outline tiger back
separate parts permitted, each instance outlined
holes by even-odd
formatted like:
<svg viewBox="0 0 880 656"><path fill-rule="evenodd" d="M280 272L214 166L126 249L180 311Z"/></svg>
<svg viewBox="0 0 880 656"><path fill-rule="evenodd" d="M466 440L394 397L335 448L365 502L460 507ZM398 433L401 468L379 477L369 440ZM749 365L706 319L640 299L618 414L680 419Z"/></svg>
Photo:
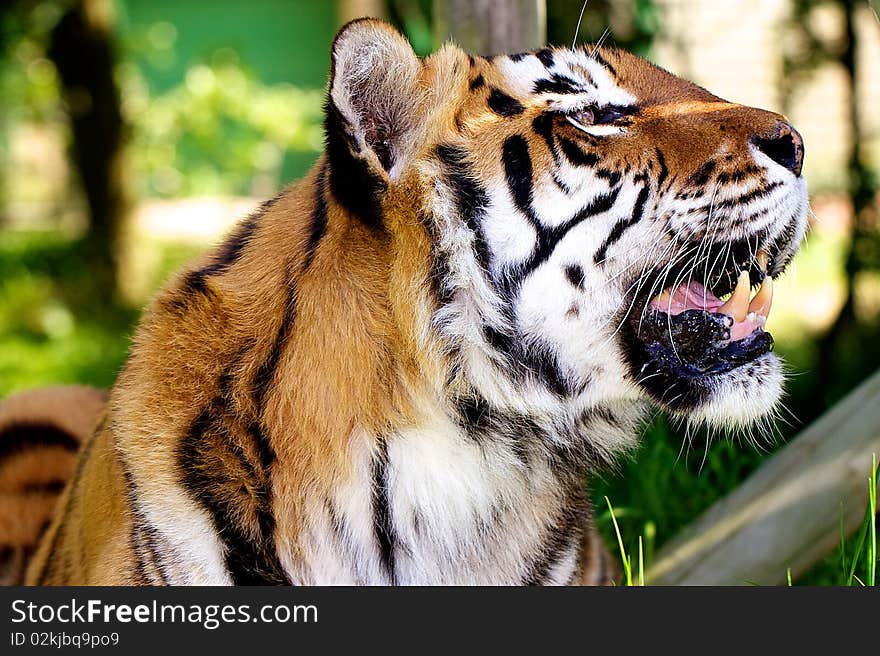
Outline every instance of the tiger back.
<svg viewBox="0 0 880 656"><path fill-rule="evenodd" d="M46 388L15 394L0 403L0 585L22 584L27 562L36 550L40 538L48 526L63 490L75 469L80 446L93 432L106 401L106 393L89 387L71 385Z"/></svg>

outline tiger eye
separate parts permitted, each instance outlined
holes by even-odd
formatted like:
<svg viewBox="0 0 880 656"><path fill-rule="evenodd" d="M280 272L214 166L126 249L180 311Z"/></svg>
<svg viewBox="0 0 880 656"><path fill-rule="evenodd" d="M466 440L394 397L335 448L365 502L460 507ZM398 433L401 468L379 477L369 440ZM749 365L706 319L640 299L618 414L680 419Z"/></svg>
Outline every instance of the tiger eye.
<svg viewBox="0 0 880 656"><path fill-rule="evenodd" d="M595 120L595 116L593 108L587 108L577 112L572 115L572 118L577 122L583 125L592 125Z"/></svg>

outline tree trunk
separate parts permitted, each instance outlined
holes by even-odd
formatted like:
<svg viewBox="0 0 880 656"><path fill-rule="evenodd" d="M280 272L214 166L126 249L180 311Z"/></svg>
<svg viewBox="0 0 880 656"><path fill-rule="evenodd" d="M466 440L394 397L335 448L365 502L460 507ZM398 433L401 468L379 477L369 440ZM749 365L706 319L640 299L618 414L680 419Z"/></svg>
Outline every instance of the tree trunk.
<svg viewBox="0 0 880 656"><path fill-rule="evenodd" d="M546 43L546 0L434 0L435 37L439 44L451 39L472 54L487 55L522 52L539 48Z"/></svg>
<svg viewBox="0 0 880 656"><path fill-rule="evenodd" d="M79 0L68 9L51 33L48 54L58 72L71 123L72 139L72 159L81 181L90 213L89 229L84 242L97 290L105 299L112 299L116 292L119 267L120 240L129 205L123 161L125 129L121 111L119 94L113 78L115 60L111 34L113 19L113 6L108 0Z"/></svg>

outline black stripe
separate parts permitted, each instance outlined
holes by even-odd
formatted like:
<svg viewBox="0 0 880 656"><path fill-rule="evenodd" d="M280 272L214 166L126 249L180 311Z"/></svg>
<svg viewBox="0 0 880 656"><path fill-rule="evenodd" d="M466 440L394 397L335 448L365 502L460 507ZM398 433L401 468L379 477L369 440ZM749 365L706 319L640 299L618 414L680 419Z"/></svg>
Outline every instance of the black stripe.
<svg viewBox="0 0 880 656"><path fill-rule="evenodd" d="M491 110L497 114L506 117L512 117L520 114L524 112L524 107L519 101L499 90L493 88L488 99L488 104Z"/></svg>
<svg viewBox="0 0 880 656"><path fill-rule="evenodd" d="M51 479L51 480L40 482L29 482L22 485L18 491L24 495L56 495L61 493L66 485L67 481L62 479Z"/></svg>
<svg viewBox="0 0 880 656"><path fill-rule="evenodd" d="M585 411L574 423L566 420L562 423L550 422L545 418L540 424L534 417L508 409L493 406L483 397L474 393L455 397L453 401L459 424L471 438L482 442L488 440L507 446L525 467L529 468L529 454L536 449L541 449L539 457L551 467L558 475L567 477L576 483L569 494L576 500L567 505L577 509L587 508L579 495L580 477L585 470L594 471L598 466L610 464L584 436L594 434L599 427L592 410ZM500 349L515 350L522 340L515 340L509 346L505 335L496 343ZM509 370L522 374L521 363L511 359Z"/></svg>
<svg viewBox="0 0 880 656"><path fill-rule="evenodd" d="M622 178L620 171L601 168L595 170L596 177L606 180L611 187L617 186Z"/></svg>
<svg viewBox="0 0 880 656"><path fill-rule="evenodd" d="M247 432L257 452L259 460L260 466L264 472L268 472L276 459L276 454L267 435L264 431L262 421L258 419L250 423L247 429Z"/></svg>
<svg viewBox="0 0 880 656"><path fill-rule="evenodd" d="M724 209L748 203L754 200L760 199L770 195L772 191L781 186L782 182L778 181L774 181L736 198L725 199L714 204L715 210Z"/></svg>
<svg viewBox="0 0 880 656"><path fill-rule="evenodd" d="M488 272L490 264L490 254L482 228L481 221L484 210L488 203L488 196L486 191L474 178L467 163L467 152L457 147L442 144L437 147L437 154L444 166L447 181L454 193L459 214L473 234L478 263Z"/></svg>
<svg viewBox="0 0 880 656"><path fill-rule="evenodd" d="M340 557L352 570L355 577L355 585L366 585L368 582L364 578L361 572L361 564L359 555L352 547L347 535L349 531L344 518L337 511L331 500L324 498L324 506L328 516L334 539L339 551Z"/></svg>
<svg viewBox="0 0 880 656"><path fill-rule="evenodd" d="M440 306L445 306L453 300L452 274L447 256L440 248L437 234L436 220L432 214L424 213L419 215L421 222L428 234L432 245L432 263L430 277L432 291Z"/></svg>
<svg viewBox="0 0 880 656"><path fill-rule="evenodd" d="M237 226L233 231L215 251L209 264L201 268L189 272L184 276L181 286L183 297L175 296L168 300L171 309L176 311L185 310L190 299L197 296L208 294L210 290L207 284L207 278L224 273L238 261L257 228L263 215L283 196L283 191L274 197L266 201Z"/></svg>
<svg viewBox="0 0 880 656"><path fill-rule="evenodd" d="M553 181L558 188L564 193L569 196L573 195L573 190L554 172L552 176Z"/></svg>
<svg viewBox="0 0 880 656"><path fill-rule="evenodd" d="M151 562L160 579L162 585L171 585L171 581L167 571L161 549L156 545L159 538L158 531L152 526L143 524L139 526L145 535L144 544Z"/></svg>
<svg viewBox="0 0 880 656"><path fill-rule="evenodd" d="M540 441L546 433L529 416L505 409L494 407L481 395L476 394L457 397L454 402L458 417L458 422L468 437L479 442L493 441L507 446L524 469L528 469L530 465L529 456L529 446L536 441Z"/></svg>
<svg viewBox="0 0 880 656"><path fill-rule="evenodd" d="M258 369L253 382L254 400L259 414L265 404L265 400L275 376L276 370L285 346L290 336L295 322L296 306L296 288L289 276L284 316L277 332L269 353Z"/></svg>
<svg viewBox="0 0 880 656"><path fill-rule="evenodd" d="M197 416L180 442L178 453L183 485L198 502L208 511L217 534L224 546L226 565L235 585L288 585L290 582L280 563L273 539L275 523L271 510L270 471L261 471L252 465L230 431L236 420L223 398L218 398ZM257 536L245 524L244 515L253 514L257 523ZM233 458L237 461L241 469L230 468L226 461Z"/></svg>
<svg viewBox="0 0 880 656"><path fill-rule="evenodd" d="M470 82L469 87L471 91L481 88L485 83L484 77L481 73Z"/></svg>
<svg viewBox="0 0 880 656"><path fill-rule="evenodd" d="M157 585L157 579L159 584L167 586L171 583L162 555L156 543L158 538L157 531L151 526L147 524L137 509L133 507L132 511L135 516L135 523L133 524L130 537L132 548L136 556L136 567L138 575L145 585Z"/></svg>
<svg viewBox="0 0 880 656"><path fill-rule="evenodd" d="M567 76L556 73L553 73L551 78L538 80L534 84L533 89L533 93L577 94L583 92L583 90L576 81Z"/></svg>
<svg viewBox="0 0 880 656"><path fill-rule="evenodd" d="M585 274L583 268L578 264L569 264L564 269L566 277L571 284L575 287L582 290L584 287Z"/></svg>
<svg viewBox="0 0 880 656"><path fill-rule="evenodd" d="M523 278L549 259L559 242L575 227L586 219L611 209L619 196L620 189L616 188L595 198L568 221L553 227L543 226L532 209L532 184L533 169L526 140L520 135L512 135L505 140L502 157L511 194L518 209L525 214L537 232L538 242L530 258L515 270L508 273L513 284L518 284Z"/></svg>
<svg viewBox="0 0 880 656"><path fill-rule="evenodd" d="M140 586L149 585L152 581L147 569L147 563L143 553L144 549L137 524L133 524L129 536L129 545L135 557L135 574L136 578L134 584Z"/></svg>
<svg viewBox="0 0 880 656"><path fill-rule="evenodd" d="M553 567L557 565L560 558L578 537L575 529L581 514L567 507L556 520L547 527L546 535L531 566L523 584L529 586L543 585L549 582L549 577Z"/></svg>
<svg viewBox="0 0 880 656"><path fill-rule="evenodd" d="M576 166L593 167L597 165L599 161L599 157L594 153L589 153L585 152L574 142L564 137L560 136L558 140L560 146L563 154L570 163Z"/></svg>
<svg viewBox="0 0 880 656"><path fill-rule="evenodd" d="M196 420L188 433L191 447L180 452L188 454L180 459L187 462L181 469L192 475L189 480L203 504L207 504L225 544L227 566L236 584L284 584L288 579L280 565L274 545L275 518L272 509L271 473L276 454L264 429L260 414L268 387L252 383L257 414L249 419L244 417L241 410L233 405L235 376L240 369L240 364L254 346L247 342L232 358L219 378L218 395L209 407ZM258 371L257 380L269 384L293 322L289 307L286 323L280 329L269 355ZM226 541L223 531L229 515L241 518L243 509L253 511L259 532L257 539L240 524ZM253 448L259 462L253 463L239 440L247 441ZM233 457L240 468L236 471L223 466ZM208 444L194 443L192 437L201 436Z"/></svg>
<svg viewBox="0 0 880 656"><path fill-rule="evenodd" d="M560 397L569 397L572 393L572 387L562 373L556 353L552 347L541 344L530 344L527 350L522 351L520 358L526 370L543 382L550 391Z"/></svg>
<svg viewBox="0 0 880 656"><path fill-rule="evenodd" d="M189 303L195 298L207 295L212 292L207 284L207 276L203 270L194 270L185 274L180 287L179 294L173 296L166 301L167 308L174 312L179 312L184 311L189 307Z"/></svg>
<svg viewBox="0 0 880 656"><path fill-rule="evenodd" d="M553 52L548 48L544 48L535 52L535 55L547 69L552 68L555 62Z"/></svg>
<svg viewBox="0 0 880 656"><path fill-rule="evenodd" d="M311 228L305 252L304 268L308 268L311 263L318 245L326 231L328 218L328 209L325 194L325 183L327 171L327 164L326 160L321 166L315 180L315 187L314 206L312 212Z"/></svg>
<svg viewBox="0 0 880 656"><path fill-rule="evenodd" d="M541 136L544 140L552 154L555 162L559 164L559 157L556 147L553 130L555 119L557 115L555 112L544 112L536 117L533 121L532 125L535 132Z"/></svg>
<svg viewBox="0 0 880 656"><path fill-rule="evenodd" d="M512 135L503 142L502 156L508 185L516 207L529 217L533 216L532 204L533 190L533 168L526 139L520 135Z"/></svg>
<svg viewBox="0 0 880 656"><path fill-rule="evenodd" d="M170 585L170 581L167 575L162 557L156 546L157 532L155 528L148 523L138 503L140 492L128 465L118 452L114 451L115 458L122 474L126 489L126 496L132 523L129 537L131 547L136 557L136 569L143 585L155 584L155 577L151 577L147 570L147 559L163 585Z"/></svg>
<svg viewBox="0 0 880 656"><path fill-rule="evenodd" d="M539 235L539 245L532 257L522 268L522 275L528 274L549 258L560 241L574 228L585 220L609 210L613 207L620 193L620 188L615 188L607 193L601 194L595 198L576 215L563 224L542 231Z"/></svg>
<svg viewBox="0 0 880 656"><path fill-rule="evenodd" d="M519 62L529 54L528 52L519 52L521 53L516 53L508 55L509 59L514 62Z"/></svg>
<svg viewBox="0 0 880 656"><path fill-rule="evenodd" d="M457 399L455 404L463 425L468 428L473 429L485 427L484 420L489 418L489 405L482 396L465 396Z"/></svg>
<svg viewBox="0 0 880 656"><path fill-rule="evenodd" d="M382 228L383 224L381 202L387 189L387 184L369 165L364 157L360 155L360 150L348 123L329 97L325 105L325 122L326 148L329 165L330 189L335 199L345 208L365 224L374 228Z"/></svg>
<svg viewBox="0 0 880 656"><path fill-rule="evenodd" d="M69 511L75 495L71 493L66 496L64 507L56 511L62 519L56 527L51 539L50 545L43 563L43 568L38 574L37 585L45 585L47 578L55 573L57 567L61 564L60 559L56 556L62 532L66 529L65 521L69 516ZM106 416L102 416L93 434L82 447L82 451L77 461L76 468L70 482L72 488L76 486L81 478L83 469L88 458L97 435L103 431L106 424Z"/></svg>
<svg viewBox="0 0 880 656"><path fill-rule="evenodd" d="M512 357L516 355L519 350L518 345L520 340L514 340L513 334L508 329L500 330L487 324L482 327L482 334L487 344L495 350L505 355ZM508 311L505 311L505 326L512 326L514 325ZM510 363L505 362L505 367Z"/></svg>
<svg viewBox="0 0 880 656"><path fill-rule="evenodd" d="M596 264L602 263L605 259L608 248L619 240L628 228L636 224L642 218L648 195L648 188L645 184L640 191L632 214L630 217L618 221L614 226L610 234L603 242L594 255L593 259Z"/></svg>
<svg viewBox="0 0 880 656"><path fill-rule="evenodd" d="M699 169L688 177L687 182L688 184L700 187L704 186L709 180L717 165L714 160L709 160L702 165Z"/></svg>
<svg viewBox="0 0 880 656"><path fill-rule="evenodd" d="M56 425L45 422L34 421L32 422L17 422L9 424L0 430L0 463L16 454L29 449L48 448L61 448L74 454L79 449L80 443L74 436Z"/></svg>
<svg viewBox="0 0 880 656"><path fill-rule="evenodd" d="M237 226L229 236L225 239L216 252L211 263L200 271L207 276L225 272L238 261L257 228L262 218L277 202L285 193L281 192L274 197L262 203L260 207L249 215L244 221Z"/></svg>
<svg viewBox="0 0 880 656"><path fill-rule="evenodd" d="M482 332L487 344L505 358L501 364L507 375L515 375L524 379L536 378L544 384L548 390L561 397L566 397L572 394L572 387L561 372L558 359L552 348L536 343L527 344L520 338L515 338L514 329L501 330L489 325L483 325ZM505 322L507 326L515 326L512 317L507 317Z"/></svg>
<svg viewBox="0 0 880 656"><path fill-rule="evenodd" d="M658 192L661 191L662 186L668 175L668 169L663 152L658 147L656 150L657 160L660 167L660 172L657 179L657 188Z"/></svg>
<svg viewBox="0 0 880 656"><path fill-rule="evenodd" d="M373 524L379 548L380 559L392 585L396 583L395 564L395 533L388 494L389 494L387 475L387 446L383 438L380 444L373 466Z"/></svg>
<svg viewBox="0 0 880 656"><path fill-rule="evenodd" d="M591 53L591 58L598 62L608 70L612 77L617 77L617 72L614 66L609 63L601 54L598 49L594 49Z"/></svg>

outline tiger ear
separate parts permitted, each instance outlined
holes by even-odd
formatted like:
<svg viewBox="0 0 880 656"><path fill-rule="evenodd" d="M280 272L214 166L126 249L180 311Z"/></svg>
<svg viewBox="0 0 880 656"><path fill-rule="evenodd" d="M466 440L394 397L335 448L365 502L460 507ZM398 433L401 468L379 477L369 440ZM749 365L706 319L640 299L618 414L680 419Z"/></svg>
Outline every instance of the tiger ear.
<svg viewBox="0 0 880 656"><path fill-rule="evenodd" d="M397 163L401 162L412 145L411 138L418 124L421 62L406 39L392 26L376 19L359 19L346 24L336 36L332 49L332 61L327 120L328 139L342 137L352 156L360 160L382 178L391 173Z"/></svg>

